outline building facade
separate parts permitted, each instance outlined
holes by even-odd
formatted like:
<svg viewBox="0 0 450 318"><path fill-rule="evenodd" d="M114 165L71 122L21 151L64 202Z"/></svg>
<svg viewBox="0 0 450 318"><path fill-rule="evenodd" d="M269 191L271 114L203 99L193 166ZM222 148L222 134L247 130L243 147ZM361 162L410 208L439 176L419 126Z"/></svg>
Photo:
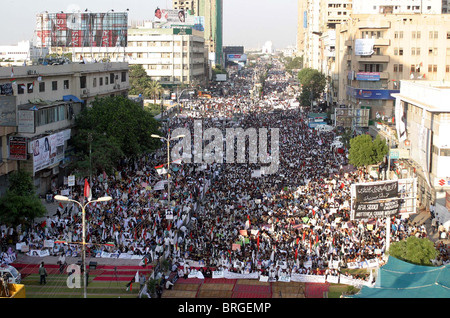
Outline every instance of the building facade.
<svg viewBox="0 0 450 318"><path fill-rule="evenodd" d="M0 101L2 116L0 122L1 155L2 163L0 167L0 192L6 191L8 174L18 169L25 169L33 174L35 184L40 194L44 194L56 184L61 184L67 162L70 158L70 150L67 143L70 140L75 117L83 107L89 106L94 99L109 96L128 96L129 84L128 63L98 63L86 64L72 63L64 65L43 65L8 68L0 68L0 86L1 90Z"/></svg>
<svg viewBox="0 0 450 318"><path fill-rule="evenodd" d="M450 16L441 14L431 15L354 15L345 23L338 25L336 32L336 66L335 73L338 78L338 100L354 108L370 108L370 118L374 120L378 116L389 118L394 118L394 100L392 93L398 93L401 80L413 79L432 80L450 80L450 50L447 45L450 38Z"/></svg>
<svg viewBox="0 0 450 318"><path fill-rule="evenodd" d="M128 40L127 47L115 48L102 47L82 48L52 48L51 50L59 53L72 52L76 55L72 58L76 61L96 61L107 60L120 62L124 61L132 65L142 65L146 71L151 80L159 81L163 86L171 86L188 85L193 82L200 83L205 83L207 76L207 54L205 50L205 41L203 36L203 32L191 29L167 28L154 28L153 22L145 22L143 25L128 29Z"/></svg>
<svg viewBox="0 0 450 318"><path fill-rule="evenodd" d="M406 151L406 160L405 169L414 173L418 180L418 197L423 206L428 208L431 203L435 205L438 220L445 225L448 231L450 224L450 206L446 204L447 194L450 190L450 110L444 101L450 100L450 85L444 81L432 81L402 80L400 92L394 95L396 99L396 124L399 148Z"/></svg>

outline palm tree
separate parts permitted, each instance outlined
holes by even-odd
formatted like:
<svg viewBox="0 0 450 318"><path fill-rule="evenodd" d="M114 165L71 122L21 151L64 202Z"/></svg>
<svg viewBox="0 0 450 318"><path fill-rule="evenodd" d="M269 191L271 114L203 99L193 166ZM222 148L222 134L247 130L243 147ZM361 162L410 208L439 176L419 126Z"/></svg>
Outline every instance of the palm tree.
<svg viewBox="0 0 450 318"><path fill-rule="evenodd" d="M162 95L162 94L164 91L164 90L160 83L156 81L150 81L147 86L145 92L147 94L150 96L152 96L154 100L154 104L156 104L156 97Z"/></svg>

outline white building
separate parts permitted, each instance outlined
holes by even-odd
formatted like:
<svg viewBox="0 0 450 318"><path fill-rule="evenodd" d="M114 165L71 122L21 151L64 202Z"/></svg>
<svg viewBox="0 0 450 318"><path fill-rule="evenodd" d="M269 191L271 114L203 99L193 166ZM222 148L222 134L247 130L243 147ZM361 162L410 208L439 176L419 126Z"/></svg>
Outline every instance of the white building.
<svg viewBox="0 0 450 318"><path fill-rule="evenodd" d="M36 60L40 57L45 57L48 53L48 48L40 48L34 47L30 41L20 41L17 45L5 46L0 46L0 62L2 66L13 65L20 65L31 64L32 61Z"/></svg>
<svg viewBox="0 0 450 318"><path fill-rule="evenodd" d="M352 4L353 10L352 14L409 14L407 13L416 14L442 14L443 2L442 0L424 0L420 1L414 0L399 0L395 1L389 0L373 0L369 1L365 0L353 0Z"/></svg>
<svg viewBox="0 0 450 318"><path fill-rule="evenodd" d="M402 80L400 86L400 93L392 95L396 98L396 119L397 133L400 149L405 149L409 155L410 166L405 168L413 169L418 179L418 193L420 202L426 207L431 203L435 202L437 218L448 230L450 226L450 205L446 203L446 197L450 191L450 110L444 101L450 100L450 84L443 81L424 81Z"/></svg>
<svg viewBox="0 0 450 318"><path fill-rule="evenodd" d="M163 28L154 28L152 22L145 22L142 26L138 26L128 29L128 40L127 47L95 47L73 48L59 48L55 47L51 48L51 52L61 53L68 52L73 52L73 61L98 61L105 60L115 62L127 62L131 65L142 65L146 71L151 80L159 81L163 86L177 86L194 82L201 83L205 82L208 72L207 48L205 48L205 41L203 36L203 32L191 29Z"/></svg>

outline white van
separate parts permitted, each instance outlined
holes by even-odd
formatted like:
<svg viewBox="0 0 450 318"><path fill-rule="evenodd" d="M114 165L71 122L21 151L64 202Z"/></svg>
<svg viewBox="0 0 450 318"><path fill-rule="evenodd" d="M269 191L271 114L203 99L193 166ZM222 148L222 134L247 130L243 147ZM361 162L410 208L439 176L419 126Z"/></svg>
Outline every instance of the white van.
<svg viewBox="0 0 450 318"><path fill-rule="evenodd" d="M14 284L20 284L21 282L21 275L19 271L17 269L10 265L1 265L0 268L0 276L6 275L7 278L9 283Z"/></svg>

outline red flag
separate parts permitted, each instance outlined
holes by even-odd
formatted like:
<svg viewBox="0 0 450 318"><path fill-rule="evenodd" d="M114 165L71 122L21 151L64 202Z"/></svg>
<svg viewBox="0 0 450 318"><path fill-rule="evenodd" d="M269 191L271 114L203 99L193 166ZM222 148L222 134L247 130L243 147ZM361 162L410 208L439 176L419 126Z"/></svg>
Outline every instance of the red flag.
<svg viewBox="0 0 450 318"><path fill-rule="evenodd" d="M297 259L298 253L298 246L295 252L295 259Z"/></svg>
<svg viewBox="0 0 450 318"><path fill-rule="evenodd" d="M90 200L91 198L91 191L89 183L87 180L88 179L85 179L84 192L84 196Z"/></svg>
<svg viewBox="0 0 450 318"><path fill-rule="evenodd" d="M64 208L61 202L59 202L59 206L63 209Z"/></svg>
<svg viewBox="0 0 450 318"><path fill-rule="evenodd" d="M259 251L260 239L259 234L258 233L257 240L257 245Z"/></svg>

